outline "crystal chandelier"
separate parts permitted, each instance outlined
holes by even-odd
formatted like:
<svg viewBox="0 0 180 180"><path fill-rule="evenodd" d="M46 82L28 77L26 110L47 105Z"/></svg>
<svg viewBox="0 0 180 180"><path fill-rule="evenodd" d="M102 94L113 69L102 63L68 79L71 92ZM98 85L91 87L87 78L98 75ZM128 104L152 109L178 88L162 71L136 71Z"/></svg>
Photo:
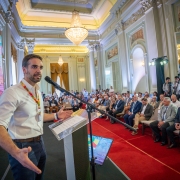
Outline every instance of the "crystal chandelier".
<svg viewBox="0 0 180 180"><path fill-rule="evenodd" d="M64 62L60 54L59 58L58 63L61 67Z"/></svg>
<svg viewBox="0 0 180 180"><path fill-rule="evenodd" d="M65 33L66 37L76 45L78 45L88 36L88 32L87 29L83 28L81 24L79 13L79 12L75 10L72 12L72 16L71 27L66 30Z"/></svg>

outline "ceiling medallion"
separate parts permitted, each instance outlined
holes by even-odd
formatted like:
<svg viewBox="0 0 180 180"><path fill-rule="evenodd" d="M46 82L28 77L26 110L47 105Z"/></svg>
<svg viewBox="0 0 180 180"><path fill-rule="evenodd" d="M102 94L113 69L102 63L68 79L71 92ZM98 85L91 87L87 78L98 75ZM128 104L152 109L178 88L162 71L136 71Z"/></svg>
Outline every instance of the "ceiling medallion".
<svg viewBox="0 0 180 180"><path fill-rule="evenodd" d="M72 14L71 27L66 30L65 32L65 36L76 45L78 45L88 36L88 32L86 28L80 27L82 26L79 14L79 12L75 10L72 12Z"/></svg>

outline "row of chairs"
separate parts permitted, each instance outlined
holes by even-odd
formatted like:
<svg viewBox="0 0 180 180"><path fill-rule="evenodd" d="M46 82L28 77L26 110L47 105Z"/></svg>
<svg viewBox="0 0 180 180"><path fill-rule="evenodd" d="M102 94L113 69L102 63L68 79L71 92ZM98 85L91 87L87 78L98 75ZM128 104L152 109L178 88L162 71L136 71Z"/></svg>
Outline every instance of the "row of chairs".
<svg viewBox="0 0 180 180"><path fill-rule="evenodd" d="M155 109L154 113L149 120L144 120L140 122L142 125L142 135L144 135L145 131L146 128L150 126L150 123L158 119L158 109ZM119 118L122 118L125 114L125 110L123 110L123 112L116 115L118 119ZM174 132L175 136L179 137L180 139L180 130L175 130ZM170 144L169 139L168 140L168 144ZM153 137L154 139L154 136Z"/></svg>

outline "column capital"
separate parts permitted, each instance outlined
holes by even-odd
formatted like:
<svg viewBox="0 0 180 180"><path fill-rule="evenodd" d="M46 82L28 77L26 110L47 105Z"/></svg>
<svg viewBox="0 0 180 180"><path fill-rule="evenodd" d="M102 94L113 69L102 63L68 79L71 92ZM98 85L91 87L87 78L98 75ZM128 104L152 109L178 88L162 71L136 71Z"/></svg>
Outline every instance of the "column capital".
<svg viewBox="0 0 180 180"><path fill-rule="evenodd" d="M115 32L117 36L120 32L124 30L124 24L122 20L118 22L115 27Z"/></svg>
<svg viewBox="0 0 180 180"><path fill-rule="evenodd" d="M35 38L31 39L27 39L26 37L26 44L28 49L28 53L31 52L35 51L34 50L35 42Z"/></svg>
<svg viewBox="0 0 180 180"><path fill-rule="evenodd" d="M21 39L21 41L17 43L18 48L24 50L25 44L24 39Z"/></svg>
<svg viewBox="0 0 180 180"><path fill-rule="evenodd" d="M12 12L13 3L15 3L11 0L9 1L9 5L7 11L5 13L6 19L6 23L10 25L8 26L11 26L14 20L14 18Z"/></svg>
<svg viewBox="0 0 180 180"><path fill-rule="evenodd" d="M94 45L90 45L90 44L86 47L90 50L88 51L90 52L94 51Z"/></svg>

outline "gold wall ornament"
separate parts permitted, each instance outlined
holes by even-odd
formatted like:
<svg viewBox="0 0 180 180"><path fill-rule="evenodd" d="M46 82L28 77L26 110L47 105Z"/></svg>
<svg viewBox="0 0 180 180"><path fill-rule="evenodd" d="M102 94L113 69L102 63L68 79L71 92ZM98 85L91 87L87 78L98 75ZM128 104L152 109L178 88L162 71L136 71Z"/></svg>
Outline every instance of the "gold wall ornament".
<svg viewBox="0 0 180 180"><path fill-rule="evenodd" d="M60 54L59 58L58 63L61 67L62 66L64 62Z"/></svg>
<svg viewBox="0 0 180 180"><path fill-rule="evenodd" d="M65 36L76 45L78 45L88 36L88 32L87 29L86 29L82 27L80 26L82 26L79 14L79 12L75 10L72 12L72 16L71 27L66 30L65 32Z"/></svg>

